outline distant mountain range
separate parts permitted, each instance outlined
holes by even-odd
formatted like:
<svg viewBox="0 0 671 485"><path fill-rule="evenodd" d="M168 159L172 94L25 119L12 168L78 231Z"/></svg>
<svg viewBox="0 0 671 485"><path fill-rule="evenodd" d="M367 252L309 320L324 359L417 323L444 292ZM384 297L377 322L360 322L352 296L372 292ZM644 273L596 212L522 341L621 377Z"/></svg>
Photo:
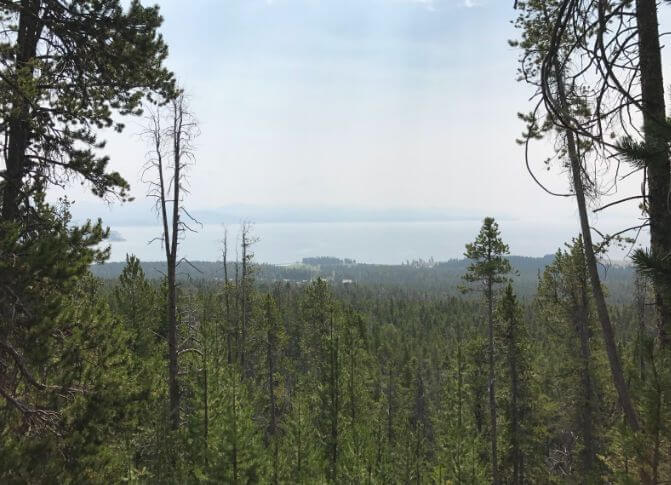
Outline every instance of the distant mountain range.
<svg viewBox="0 0 671 485"><path fill-rule="evenodd" d="M407 207L385 208L330 207L323 206L315 207L280 207L237 204L217 208L195 209L189 212L202 224L238 224L243 221L250 221L256 223L346 223L369 222L440 222L480 220L482 216L451 208L415 208ZM114 207L101 216L106 224L121 226L156 225L157 221L155 210L147 200L138 200ZM86 204L73 206L72 210L74 218L82 221L88 218L93 211Z"/></svg>

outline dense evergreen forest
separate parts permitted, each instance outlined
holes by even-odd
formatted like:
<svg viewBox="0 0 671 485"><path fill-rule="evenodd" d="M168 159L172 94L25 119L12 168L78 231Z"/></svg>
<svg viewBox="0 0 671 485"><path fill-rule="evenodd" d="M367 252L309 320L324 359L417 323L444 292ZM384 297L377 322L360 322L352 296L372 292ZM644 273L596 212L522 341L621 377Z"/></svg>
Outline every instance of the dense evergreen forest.
<svg viewBox="0 0 671 485"><path fill-rule="evenodd" d="M461 295L462 277L470 262L466 259L456 259L444 262L421 261L411 261L398 265L367 264L333 257L304 258L302 262L289 265L257 264L255 278L258 283L269 284L280 282L304 284L320 278L336 285L350 284L415 290L422 292L447 294L452 296ZM554 259L554 254L540 258L513 256L507 257L517 272L512 282L519 297L530 298L536 294L539 276ZM600 273L609 290L608 297L613 302L632 302L631 284L636 276L632 266L605 260L599 267ZM223 262L192 261L182 266L177 278L187 280L220 280L224 278ZM125 262L107 262L90 267L93 275L103 279L117 279L123 270ZM150 262L142 261L141 266L147 278L151 280L164 278L165 262ZM231 275L235 270L235 262L227 262L227 270Z"/></svg>
<svg viewBox="0 0 671 485"><path fill-rule="evenodd" d="M669 483L671 477L671 295L670 125L666 113L658 16L665 3L640 1L532 0L514 2L519 38L510 43L520 51L519 78L535 92L532 111L520 116L526 128L519 143L528 146L547 137L554 142L554 156L545 163L563 168L570 180L566 196L575 201L579 216L576 235L552 256L538 260L509 256L504 227L488 216L464 249L464 259L445 263L421 262L385 267L332 258L307 259L294 268L255 263L253 226L244 223L236 243L223 239L222 262L205 264L182 259L179 245L195 226L186 207L189 170L197 170L196 138L199 128L185 93L165 65L168 51L160 32L159 8L115 0L0 0L0 122L3 168L0 176L0 483L510 483ZM67 198L50 203L49 190L80 179L98 196L129 200L129 184L109 167L100 129L125 130L121 120L143 114L149 151L144 172L160 223L165 262L144 264L130 254L122 266L109 265L104 221L73 224ZM642 177L642 193L622 200L639 200L642 216L618 234L602 234L590 222L591 211L606 210L618 201L597 206L609 183L603 164L616 162ZM650 243L632 252L632 268L604 268L609 244L632 244L645 228Z"/></svg>

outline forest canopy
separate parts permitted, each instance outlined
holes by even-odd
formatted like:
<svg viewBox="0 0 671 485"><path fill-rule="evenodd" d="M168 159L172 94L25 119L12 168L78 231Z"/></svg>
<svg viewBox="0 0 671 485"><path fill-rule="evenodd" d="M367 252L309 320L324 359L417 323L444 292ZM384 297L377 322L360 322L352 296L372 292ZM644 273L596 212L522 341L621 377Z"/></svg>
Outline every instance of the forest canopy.
<svg viewBox="0 0 671 485"><path fill-rule="evenodd" d="M200 224L189 209L190 175L199 169L198 139L204 129L190 103L191 96L169 68L159 7L132 0L0 0L0 160L0 483L506 483L668 483L671 479L671 237L669 123L662 66L659 18L668 1L517 0L513 8L519 79L533 95L520 117L529 181L576 204L575 237L560 243L556 253L538 259L509 254L506 220L486 216L456 260L415 260L396 265L372 265L341 257L313 256L289 266L257 263L255 225L242 221L237 239L222 228L221 261L190 261L181 250L185 238L197 237ZM129 182L117 171L102 137L112 131L122 135L129 120L138 121L147 150L140 172L161 231L155 237L165 259L149 263L129 254L123 263L110 263L110 230L97 214L75 223L69 198L52 196L79 181L97 198L122 203L131 199ZM631 200L640 201L638 219L610 235L599 230L592 215ZM553 151L542 167L557 167L567 176L565 192L550 191L539 178L528 147L549 140ZM601 205L614 165L641 177L641 191ZM631 245L625 264L609 265L609 246ZM241 184L261 183L250 175Z"/></svg>

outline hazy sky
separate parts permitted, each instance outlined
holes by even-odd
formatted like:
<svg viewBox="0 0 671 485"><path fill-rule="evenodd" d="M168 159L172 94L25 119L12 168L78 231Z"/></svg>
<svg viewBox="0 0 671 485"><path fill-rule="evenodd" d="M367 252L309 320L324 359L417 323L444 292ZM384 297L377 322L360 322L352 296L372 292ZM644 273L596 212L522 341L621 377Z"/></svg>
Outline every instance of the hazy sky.
<svg viewBox="0 0 671 485"><path fill-rule="evenodd" d="M529 89L515 80L518 54L506 41L514 37L512 0L193 0L168 0L159 2L165 20L163 34L170 49L169 65L187 90L203 133L197 141L197 163L190 176L192 191L187 203L192 209L209 210L232 205L324 209L335 207L441 209L455 215L492 216L523 220L566 221L577 218L573 200L547 197L531 180L524 167L522 148L514 142L523 128L515 113L529 109ZM133 120L123 135L110 137L111 166L129 180L138 202L124 208L106 208L78 189L69 192L78 202L78 213L104 214L105 219L119 225L129 213L146 213L145 188L139 179L146 146L137 136L141 120ZM564 174L540 173L549 184L560 190L567 186ZM613 212L610 217L636 217L633 206Z"/></svg>

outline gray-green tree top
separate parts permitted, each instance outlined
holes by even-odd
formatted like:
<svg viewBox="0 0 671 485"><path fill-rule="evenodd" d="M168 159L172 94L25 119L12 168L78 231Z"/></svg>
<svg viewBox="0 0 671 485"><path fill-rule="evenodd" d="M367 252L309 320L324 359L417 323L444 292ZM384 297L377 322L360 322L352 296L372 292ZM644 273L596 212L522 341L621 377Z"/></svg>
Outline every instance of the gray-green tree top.
<svg viewBox="0 0 671 485"><path fill-rule="evenodd" d="M509 247L502 241L498 225L494 218L486 217L478 235L473 243L466 244L465 257L473 261L468 267L463 279L471 283L480 282L487 304L488 340L489 394L491 457L492 482L496 485L500 482L499 470L497 462L497 415L495 381L495 361L494 324L493 313L494 285L508 281L507 274L513 272L510 263L505 256L509 253Z"/></svg>
<svg viewBox="0 0 671 485"><path fill-rule="evenodd" d="M502 241L498 224L493 218L487 216L484 220L480 231L474 242L466 244L466 251L463 255L473 262L468 267L466 274L463 277L466 282L480 282L486 285L500 284L507 281L506 275L512 272L511 266L508 260L505 256L509 254L509 247Z"/></svg>
<svg viewBox="0 0 671 485"><path fill-rule="evenodd" d="M524 483L525 450L522 444L525 435L532 435L523 431L526 411L523 396L528 385L525 373L528 362L524 328L522 321L521 310L519 306L511 284L509 283L504 290L503 295L497 306L497 315L499 323L499 336L501 347L501 353L505 360L506 369L504 382L508 385L508 392L504 402L508 400L504 415L507 419L505 430L510 442L510 447L505 454L502 461L503 474L507 477L506 483L518 485Z"/></svg>
<svg viewBox="0 0 671 485"><path fill-rule="evenodd" d="M51 184L63 185L74 176L89 182L95 195L115 194L126 198L129 185L118 173L107 171L108 157L100 152L106 143L98 140L96 130L110 126L120 132L124 125L114 119L115 115L139 114L143 98L152 93L170 97L174 90L173 76L163 65L168 49L157 31L162 21L157 7L145 7L137 0L124 9L120 0L3 0L0 4L0 125L3 157L6 169L0 173L1 220L10 221L19 219L21 208L30 205L31 198Z"/></svg>

